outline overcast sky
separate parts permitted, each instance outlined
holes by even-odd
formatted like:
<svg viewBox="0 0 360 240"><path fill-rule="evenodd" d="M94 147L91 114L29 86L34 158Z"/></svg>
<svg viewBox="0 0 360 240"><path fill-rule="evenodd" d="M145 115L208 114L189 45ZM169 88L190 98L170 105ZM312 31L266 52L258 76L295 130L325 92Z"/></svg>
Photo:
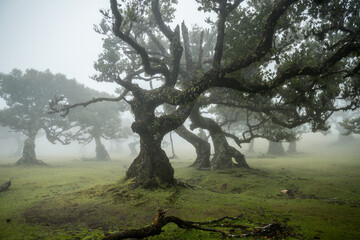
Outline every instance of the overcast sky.
<svg viewBox="0 0 360 240"><path fill-rule="evenodd" d="M69 78L74 78L81 83L98 90L105 91L112 93L116 85L99 84L88 77L94 74L93 63L97 58L98 54L102 52L102 45L101 36L94 32L93 25L99 23L102 17L98 9L108 8L109 4L109 0L0 0L0 72L9 73L12 69L17 68L24 70L28 68L33 68L42 71L49 69L54 73L63 73ZM180 23L184 19L189 24L198 21L202 21L206 16L196 11L197 8L194 0L179 0L179 6L176 21Z"/></svg>

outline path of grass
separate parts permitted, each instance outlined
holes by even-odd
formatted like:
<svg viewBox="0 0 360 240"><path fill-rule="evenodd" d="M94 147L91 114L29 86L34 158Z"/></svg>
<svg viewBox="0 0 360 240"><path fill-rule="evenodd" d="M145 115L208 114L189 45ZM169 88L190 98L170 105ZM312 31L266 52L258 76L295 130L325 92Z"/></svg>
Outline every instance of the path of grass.
<svg viewBox="0 0 360 240"><path fill-rule="evenodd" d="M102 237L105 232L111 232L126 228L143 226L151 223L157 209L168 209L168 215L174 215L187 220L204 221L226 216L235 216L245 213L244 218L237 222L250 228L266 223L277 221L285 222L297 233L292 239L360 239L360 157L353 155L340 158L336 155L326 157L299 155L294 157L250 159L248 161L253 170L200 171L186 167L190 163L179 160L172 161L177 178L194 186L194 189L145 190L130 191L120 180L125 173L128 162L116 161L105 162L57 161L52 162L50 167L0 167L0 181L4 182L11 177L15 177L12 185L7 191L0 193L0 239L97 239ZM171 224L164 228L165 233L150 239L219 239L220 235L191 230L182 230ZM285 189L291 190L293 195L284 195L279 192Z"/></svg>

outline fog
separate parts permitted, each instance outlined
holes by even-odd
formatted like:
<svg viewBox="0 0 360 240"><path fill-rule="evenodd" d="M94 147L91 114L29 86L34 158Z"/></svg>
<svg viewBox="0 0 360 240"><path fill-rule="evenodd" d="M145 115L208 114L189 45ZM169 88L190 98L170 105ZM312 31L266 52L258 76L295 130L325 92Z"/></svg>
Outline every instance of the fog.
<svg viewBox="0 0 360 240"><path fill-rule="evenodd" d="M117 84L107 83L98 83L89 77L96 73L92 65L102 51L102 37L93 30L93 26L101 21L102 15L99 10L109 8L109 0L65 0L61 1L49 0L1 0L0 5L0 31L4 37L0 38L0 72L8 73L15 68L24 71L31 68L41 71L48 69L53 73L61 73L66 75L69 79L73 78L80 83L91 88L113 94L117 88ZM40 159L47 155L83 157L89 157L94 155L95 147L94 143L82 147L78 144L74 143L64 146L60 143L50 144L44 136L36 139L36 153ZM203 20L210 15L197 12L194 1L185 0L179 5L173 26L184 21L190 25L196 23L206 27ZM11 155L17 148L15 140L10 139L0 139L0 155L5 156ZM123 142L122 156L128 156L129 152L127 146L129 142L133 141L132 138ZM133 118L130 113L123 113L125 123L129 126ZM5 107L4 101L0 97L0 109ZM104 143L109 150L111 147L111 142L105 141ZM177 142L184 141L174 136ZM164 140L169 141L167 135ZM184 149L188 148L186 143Z"/></svg>
<svg viewBox="0 0 360 240"><path fill-rule="evenodd" d="M42 71L48 69L54 73L63 73L68 77L97 90L113 93L117 87L115 84L105 83L98 83L90 78L95 72L93 64L97 57L102 51L102 37L93 30L93 25L99 23L102 17L99 9L108 8L109 0L75 0L65 0L61 1L49 0L1 0L0 5L0 31L3 36L0 40L0 72L8 73L15 68L23 70L33 68ZM50 155L59 155L79 157L89 157L94 155L94 142L84 147L74 143L69 145L51 144L43 136L36 140L36 151L40 159ZM320 133L309 133L304 135L298 145L298 151L307 153L319 151L337 141L338 134L334 132L325 136ZM206 26L202 21L209 15L197 12L194 1L182 0L179 5L174 25L184 21L190 25L194 23ZM195 153L193 147L173 133L176 154L180 157L193 158ZM12 139L0 139L1 155L6 157L16 150L16 142ZM130 152L128 145L134 139L131 137L121 143L121 148L111 154L119 156L129 156ZM260 154L266 153L268 142L257 138L254 150ZM132 119L130 113L124 113L125 123L129 126ZM104 141L106 148L111 149L112 142ZM248 145L243 143L242 151L246 152ZM164 149L170 155L170 145ZM0 98L0 106L4 108L4 102ZM163 140L169 142L169 138L167 134Z"/></svg>

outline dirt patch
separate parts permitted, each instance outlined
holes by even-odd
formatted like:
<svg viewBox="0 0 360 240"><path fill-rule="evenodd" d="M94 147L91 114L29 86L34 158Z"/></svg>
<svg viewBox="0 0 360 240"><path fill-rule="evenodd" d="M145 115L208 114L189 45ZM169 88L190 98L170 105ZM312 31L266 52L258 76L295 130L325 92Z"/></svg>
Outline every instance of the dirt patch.
<svg viewBox="0 0 360 240"><path fill-rule="evenodd" d="M68 201L62 202L55 199L49 199L40 202L25 210L21 215L25 222L31 224L36 224L58 228L62 228L68 226L76 227L77 226L87 227L91 229L101 229L104 231L112 230L115 226L124 225L127 220L127 214L118 209L111 208L109 205L96 202L87 202L81 203Z"/></svg>

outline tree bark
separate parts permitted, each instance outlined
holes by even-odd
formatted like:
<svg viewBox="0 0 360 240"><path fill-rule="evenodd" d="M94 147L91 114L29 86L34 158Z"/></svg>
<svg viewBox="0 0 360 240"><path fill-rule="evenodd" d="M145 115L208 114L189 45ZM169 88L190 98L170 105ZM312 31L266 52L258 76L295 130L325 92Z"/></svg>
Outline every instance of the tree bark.
<svg viewBox="0 0 360 240"><path fill-rule="evenodd" d="M46 165L43 161L39 160L36 158L35 147L35 138L36 134L32 136L25 140L23 150L23 154L21 158L16 162L16 165Z"/></svg>
<svg viewBox="0 0 360 240"><path fill-rule="evenodd" d="M161 148L161 142L150 135L148 136L140 135L140 152L134 161L130 166L126 173L127 179L133 179L131 187L136 188L136 187L151 188L166 187L170 185L175 185L174 171L165 152Z"/></svg>
<svg viewBox="0 0 360 240"><path fill-rule="evenodd" d="M268 155L269 154L274 155L278 155L278 156L286 154L285 153L285 151L281 142L277 142L269 141Z"/></svg>
<svg viewBox="0 0 360 240"><path fill-rule="evenodd" d="M210 168L210 144L190 131L188 130L187 130L183 125L178 128L175 131L178 135L193 145L196 151L196 158L194 162L190 167L205 168Z"/></svg>
<svg viewBox="0 0 360 240"><path fill-rule="evenodd" d="M94 139L95 139L96 147L95 152L96 150L96 155L95 160L102 161L106 161L110 160L110 157L104 145L102 144L101 139L99 136L95 136Z"/></svg>
<svg viewBox="0 0 360 240"><path fill-rule="evenodd" d="M213 130L208 129L210 132L211 137L213 141L215 153L211 161L211 168L214 169L223 169L235 167L240 167L249 168L248 164L246 162L244 155L241 153L236 149L228 144L227 140L225 136L222 131L223 130L219 131L214 128ZM233 157L236 162L236 164L232 161ZM220 128L218 125L216 126Z"/></svg>
<svg viewBox="0 0 360 240"><path fill-rule="evenodd" d="M225 136L220 126L216 122L209 118L202 117L197 109L194 109L191 113L190 117L193 123L193 126L200 127L209 131L214 145L214 155L211 161L211 169L224 169L228 168L237 167L249 168L249 167L245 159L244 155L234 148L229 145ZM235 163L231 160L233 159L237 162Z"/></svg>

